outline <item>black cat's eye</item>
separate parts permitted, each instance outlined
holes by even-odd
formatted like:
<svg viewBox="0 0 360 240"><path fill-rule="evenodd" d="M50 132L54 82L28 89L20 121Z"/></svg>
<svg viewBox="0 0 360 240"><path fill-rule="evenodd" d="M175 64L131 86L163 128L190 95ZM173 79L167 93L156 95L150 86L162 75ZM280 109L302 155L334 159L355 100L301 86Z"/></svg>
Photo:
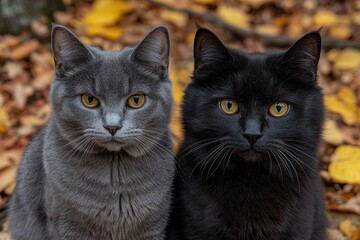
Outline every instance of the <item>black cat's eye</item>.
<svg viewBox="0 0 360 240"><path fill-rule="evenodd" d="M95 97L91 95L87 94L82 94L81 97L82 102L86 107L93 108L97 107L99 104L99 100Z"/></svg>
<svg viewBox="0 0 360 240"><path fill-rule="evenodd" d="M145 95L141 94L137 94L130 96L127 101L127 105L132 108L139 108L143 106L145 102Z"/></svg>
<svg viewBox="0 0 360 240"><path fill-rule="evenodd" d="M270 115L277 118L285 116L288 112L290 107L289 106L287 103L283 102L275 102L270 106L269 111Z"/></svg>
<svg viewBox="0 0 360 240"><path fill-rule="evenodd" d="M219 102L220 109L221 109L223 113L230 115L232 115L238 112L239 108L238 103L235 101L231 99L224 99Z"/></svg>

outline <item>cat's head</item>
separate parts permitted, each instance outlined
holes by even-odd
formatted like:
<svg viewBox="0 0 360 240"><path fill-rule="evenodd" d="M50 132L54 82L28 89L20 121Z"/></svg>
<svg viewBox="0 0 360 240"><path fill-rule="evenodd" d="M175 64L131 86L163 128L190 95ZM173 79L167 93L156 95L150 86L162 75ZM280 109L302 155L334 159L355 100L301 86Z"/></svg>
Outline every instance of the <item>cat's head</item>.
<svg viewBox="0 0 360 240"><path fill-rule="evenodd" d="M287 51L248 54L234 49L227 48L211 31L202 28L197 31L194 46L194 54L195 62L193 78L186 90L183 106L183 120L187 144L195 144L186 151L192 152L194 147L203 155L199 158L204 162L209 161L208 166L220 166L221 162L211 163L212 160L219 161L227 161L228 156L234 156L235 161L257 162L274 155L278 161L286 161L284 157L295 156L300 159L307 154L313 156L319 142L324 111L321 91L317 85L317 65L319 60L321 45L321 39L318 32L312 32L302 37Z"/></svg>
<svg viewBox="0 0 360 240"><path fill-rule="evenodd" d="M55 25L52 30L52 49L55 62L55 69L56 73L51 88L51 100L53 107L53 116L61 134L77 148L86 151L99 151L103 150L114 151L124 150L135 157L146 152L146 149L154 145L167 129L170 119L172 103L171 84L168 78L169 48L169 36L166 27L162 26L154 28L135 48L126 48L121 51L104 51L85 45L68 29L59 25Z"/></svg>

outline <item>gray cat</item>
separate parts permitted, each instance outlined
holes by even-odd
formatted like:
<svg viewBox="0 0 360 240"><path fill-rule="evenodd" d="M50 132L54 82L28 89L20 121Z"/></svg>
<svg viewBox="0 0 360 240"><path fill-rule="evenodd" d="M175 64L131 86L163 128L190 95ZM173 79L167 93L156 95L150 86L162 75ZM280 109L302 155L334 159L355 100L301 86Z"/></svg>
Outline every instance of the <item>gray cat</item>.
<svg viewBox="0 0 360 240"><path fill-rule="evenodd" d="M19 168L16 189L10 203L9 211L10 231L14 239L127 239L163 239L165 226L168 218L171 184L175 169L175 164L172 154L172 147L168 125L170 120L172 104L171 83L168 78L169 46L169 37L167 29L162 25L154 29L134 48L126 48L120 52L109 52L86 46L71 32L63 26L55 25L52 31L52 48L55 60L56 70L50 93L53 113L48 123L30 143L26 150Z"/></svg>

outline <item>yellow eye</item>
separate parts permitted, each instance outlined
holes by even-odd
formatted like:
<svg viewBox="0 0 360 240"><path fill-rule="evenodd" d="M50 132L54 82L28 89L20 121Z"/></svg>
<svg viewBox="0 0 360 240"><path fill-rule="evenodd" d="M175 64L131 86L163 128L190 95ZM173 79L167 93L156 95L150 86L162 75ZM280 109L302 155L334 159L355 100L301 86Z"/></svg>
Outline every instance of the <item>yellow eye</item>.
<svg viewBox="0 0 360 240"><path fill-rule="evenodd" d="M224 99L220 101L220 107L222 111L226 114L231 115L237 113L239 108L238 103L230 99Z"/></svg>
<svg viewBox="0 0 360 240"><path fill-rule="evenodd" d="M93 108L97 107L99 104L99 100L93 96L88 94L82 94L81 97L82 102L86 107Z"/></svg>
<svg viewBox="0 0 360 240"><path fill-rule="evenodd" d="M288 113L289 109L289 105L287 103L283 102L275 102L270 106L269 111L270 115L274 117L282 117L286 115Z"/></svg>
<svg viewBox="0 0 360 240"><path fill-rule="evenodd" d="M134 108L139 108L143 106L145 102L145 95L141 94L135 94L137 95L133 95L128 98L127 103L129 107Z"/></svg>

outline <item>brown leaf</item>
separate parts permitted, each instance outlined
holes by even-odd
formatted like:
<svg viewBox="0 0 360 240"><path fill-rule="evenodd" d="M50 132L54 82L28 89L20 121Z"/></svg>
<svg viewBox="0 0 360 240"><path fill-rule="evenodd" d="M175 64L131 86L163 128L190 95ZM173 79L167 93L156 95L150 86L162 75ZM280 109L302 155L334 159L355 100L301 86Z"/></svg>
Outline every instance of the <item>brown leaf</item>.
<svg viewBox="0 0 360 240"><path fill-rule="evenodd" d="M16 171L17 171L16 167L10 167L5 169L4 169L0 171L0 192L1 192L7 187L15 181L16 175Z"/></svg>
<svg viewBox="0 0 360 240"><path fill-rule="evenodd" d="M18 47L13 50L10 56L10 59L15 60L19 60L24 59L29 56L29 55L40 47L40 45L38 41L34 39L33 39L24 43Z"/></svg>
<svg viewBox="0 0 360 240"><path fill-rule="evenodd" d="M36 91L37 90L43 90L50 86L50 84L52 80L54 75L53 71L49 71L40 75L33 80L33 85Z"/></svg>

